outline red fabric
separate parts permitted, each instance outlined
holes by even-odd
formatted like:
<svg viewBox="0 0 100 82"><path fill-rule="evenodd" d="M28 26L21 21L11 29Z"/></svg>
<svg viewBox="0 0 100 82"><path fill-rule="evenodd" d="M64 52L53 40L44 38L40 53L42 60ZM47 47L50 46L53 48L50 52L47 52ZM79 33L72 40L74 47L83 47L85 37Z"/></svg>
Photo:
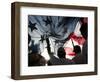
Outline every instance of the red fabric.
<svg viewBox="0 0 100 82"><path fill-rule="evenodd" d="M71 56L75 56L76 55L74 51L73 53L73 49L69 47L66 47L64 48L66 53L67 54Z"/></svg>
<svg viewBox="0 0 100 82"><path fill-rule="evenodd" d="M69 39L71 39L77 42L79 46L80 45L83 45L85 41L85 39L81 36L77 36L73 33L71 33L69 37ZM75 56L76 54L77 53L73 52L73 48L67 47L64 48L67 55L71 56Z"/></svg>
<svg viewBox="0 0 100 82"><path fill-rule="evenodd" d="M77 36L73 33L71 34L70 34L69 38L75 41L80 45L83 45L85 41L85 39L81 36Z"/></svg>

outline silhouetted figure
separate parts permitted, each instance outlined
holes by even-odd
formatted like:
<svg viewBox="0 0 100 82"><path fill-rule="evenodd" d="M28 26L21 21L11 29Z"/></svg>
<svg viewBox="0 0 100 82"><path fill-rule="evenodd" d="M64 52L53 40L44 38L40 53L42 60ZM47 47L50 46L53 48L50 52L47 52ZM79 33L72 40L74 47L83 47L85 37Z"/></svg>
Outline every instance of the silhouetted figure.
<svg viewBox="0 0 100 82"><path fill-rule="evenodd" d="M57 54L59 58L55 57L53 54L50 56L50 60L48 61L48 65L63 65L74 64L74 62L72 60L66 59L65 55L66 55L65 51L63 47L60 47L57 52Z"/></svg>
<svg viewBox="0 0 100 82"><path fill-rule="evenodd" d="M80 30L82 35L85 39L86 40L84 44L83 45L81 55L76 55L74 59L72 60L74 60L76 64L87 64L88 63L87 58L88 60L88 54L87 53L88 49L87 46L88 48L87 44L88 30L88 26L86 20L85 22L86 18L84 19L85 18L81 19L82 24Z"/></svg>
<svg viewBox="0 0 100 82"><path fill-rule="evenodd" d="M57 52L59 54L57 54L59 58L65 58L66 53L63 47L60 47Z"/></svg>
<svg viewBox="0 0 100 82"><path fill-rule="evenodd" d="M87 46L88 39L87 41L88 33L88 26L86 21L84 20L88 20L86 18L82 20L85 22L83 23L80 29L82 35L85 39L86 40L84 44L83 43L82 51L83 59L83 63L87 64L88 63L87 59L88 61L88 53L87 55L88 51L88 44Z"/></svg>
<svg viewBox="0 0 100 82"><path fill-rule="evenodd" d="M28 57L28 66L45 66L46 65L46 61L44 57L39 54L29 54Z"/></svg>

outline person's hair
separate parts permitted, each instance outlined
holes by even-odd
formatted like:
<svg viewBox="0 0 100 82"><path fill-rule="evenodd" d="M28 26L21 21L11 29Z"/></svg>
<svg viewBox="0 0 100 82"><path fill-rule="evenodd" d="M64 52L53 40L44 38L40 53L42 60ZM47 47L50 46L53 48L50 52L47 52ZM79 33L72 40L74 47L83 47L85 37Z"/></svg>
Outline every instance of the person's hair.
<svg viewBox="0 0 100 82"><path fill-rule="evenodd" d="M58 57L61 58L65 58L66 53L63 47L60 47L57 52Z"/></svg>

